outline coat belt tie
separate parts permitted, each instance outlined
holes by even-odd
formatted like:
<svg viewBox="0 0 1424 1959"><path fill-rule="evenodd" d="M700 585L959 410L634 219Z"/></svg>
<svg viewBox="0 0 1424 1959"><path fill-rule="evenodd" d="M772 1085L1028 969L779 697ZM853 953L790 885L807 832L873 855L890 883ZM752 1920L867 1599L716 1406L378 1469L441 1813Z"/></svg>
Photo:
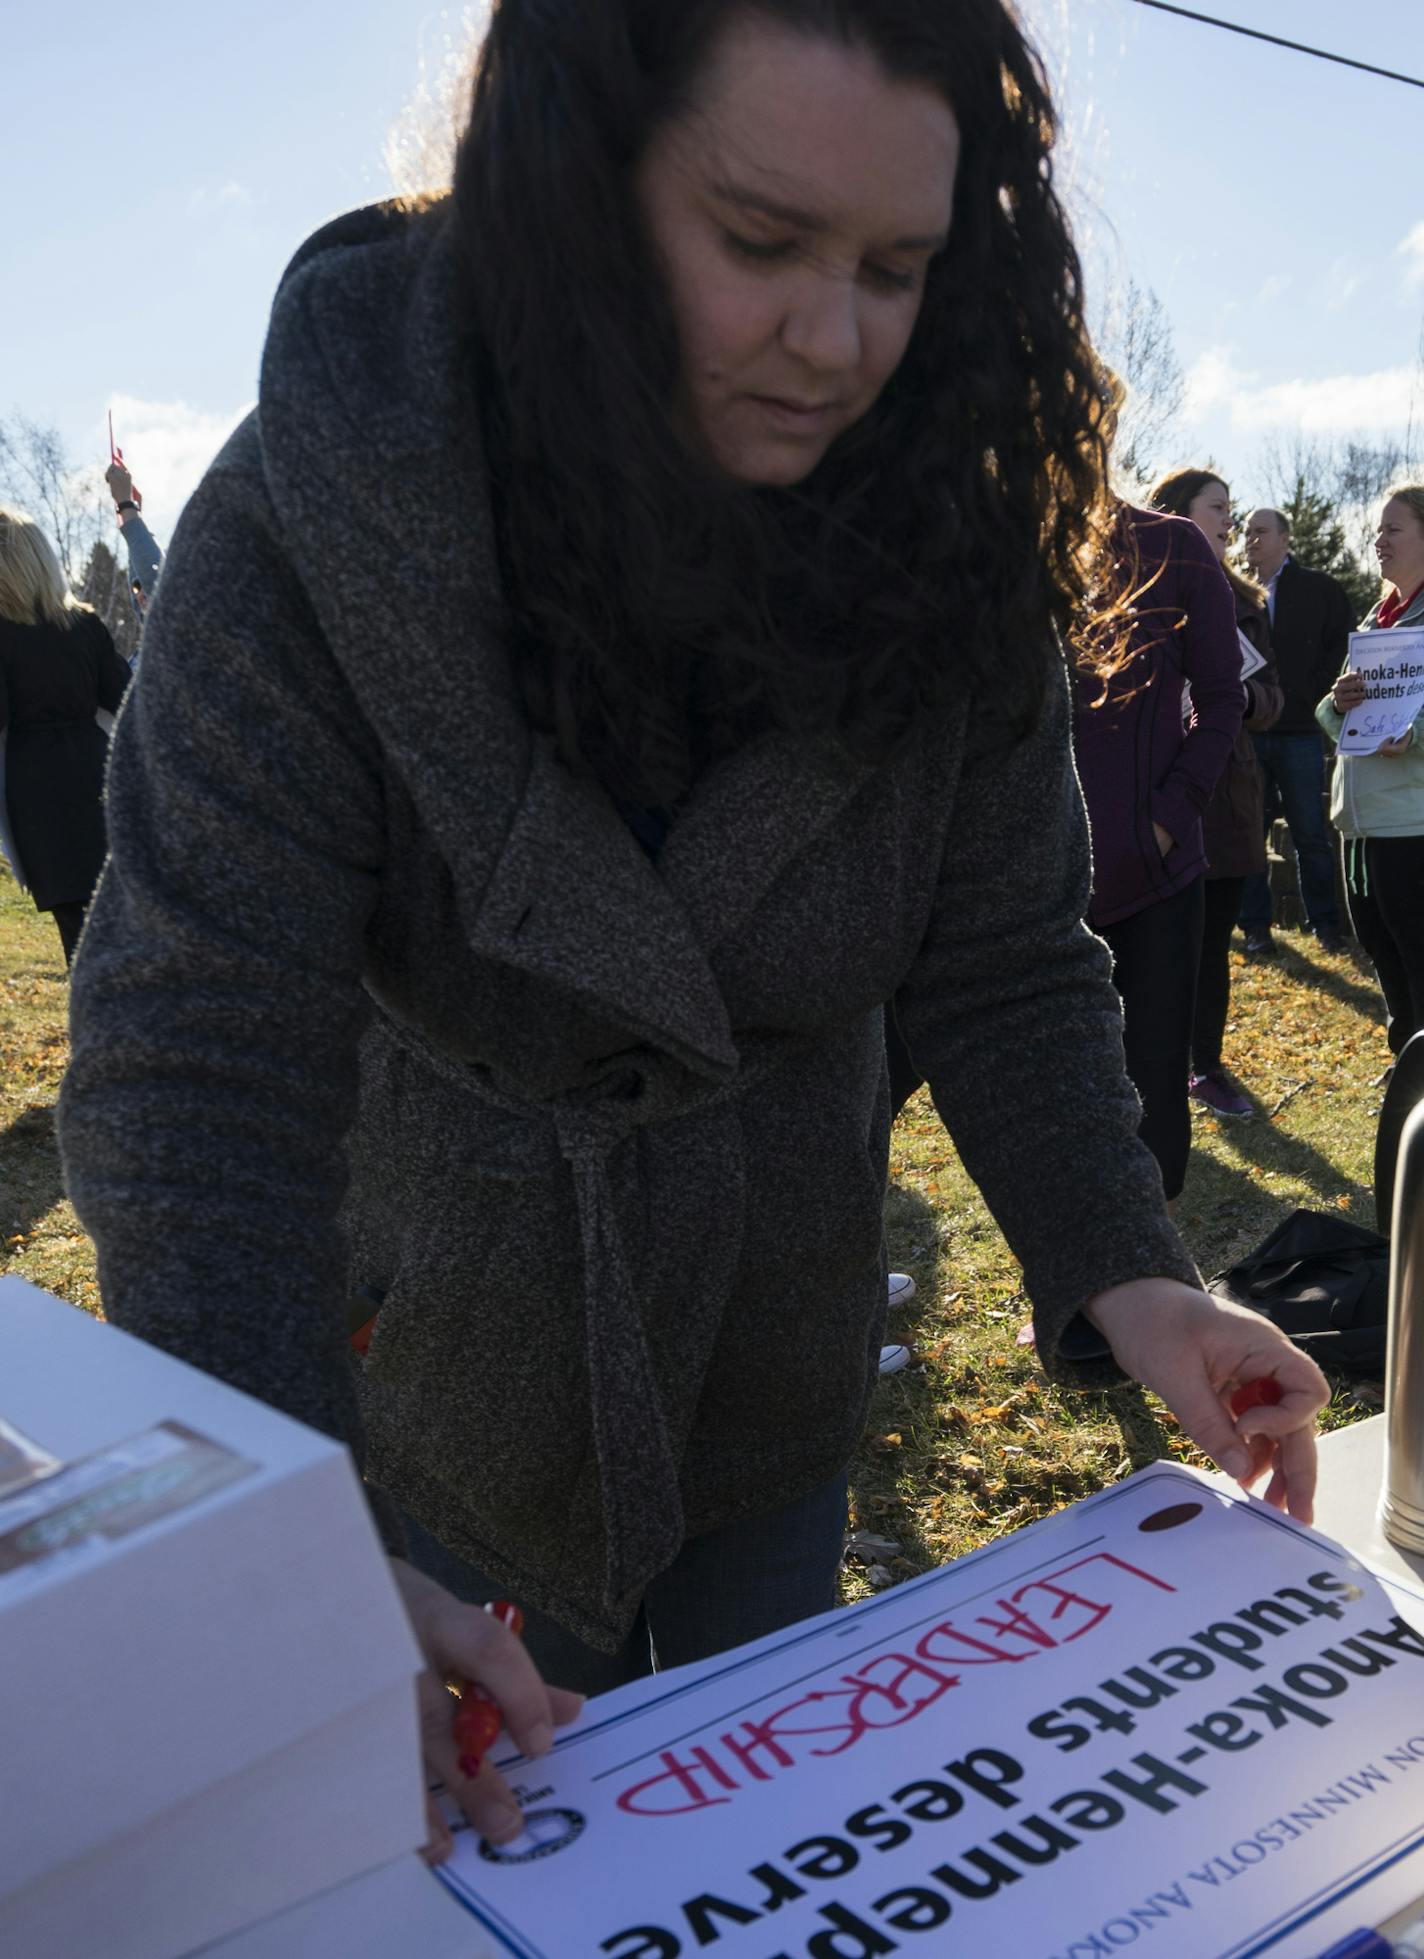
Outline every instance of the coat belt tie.
<svg viewBox="0 0 1424 1959"><path fill-rule="evenodd" d="M478 1167L487 1174L515 1178L551 1174L560 1157L570 1165L583 1255L585 1340L593 1431L606 1536L604 1587L606 1605L613 1615L671 1562L682 1542L683 1519L677 1466L670 1446L639 1305L619 1227L608 1169L609 1158L640 1126L623 1097L537 1108L520 1104L408 1026L381 1012L378 1024L394 1041L468 1096L473 1106L470 1136ZM706 1099L712 1103L728 1099L726 1088Z"/></svg>

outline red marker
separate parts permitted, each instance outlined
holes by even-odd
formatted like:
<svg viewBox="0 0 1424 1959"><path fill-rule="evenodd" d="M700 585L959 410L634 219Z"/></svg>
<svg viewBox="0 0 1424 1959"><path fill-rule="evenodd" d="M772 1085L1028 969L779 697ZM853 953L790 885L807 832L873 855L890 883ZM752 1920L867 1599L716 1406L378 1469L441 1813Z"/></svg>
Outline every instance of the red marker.
<svg viewBox="0 0 1424 1959"><path fill-rule="evenodd" d="M1278 1405L1284 1399L1284 1390L1274 1377L1255 1377L1241 1384L1230 1396L1229 1405L1233 1418L1238 1418L1253 1407Z"/></svg>
<svg viewBox="0 0 1424 1959"><path fill-rule="evenodd" d="M472 1682L465 1682L462 1688L453 1726L454 1735L459 1751L458 1765L462 1774L471 1779L479 1775L483 1759L501 1731L503 1716L497 1703L484 1689ZM483 1607L518 1637L523 1631L523 1615L518 1606L508 1601L489 1601Z"/></svg>

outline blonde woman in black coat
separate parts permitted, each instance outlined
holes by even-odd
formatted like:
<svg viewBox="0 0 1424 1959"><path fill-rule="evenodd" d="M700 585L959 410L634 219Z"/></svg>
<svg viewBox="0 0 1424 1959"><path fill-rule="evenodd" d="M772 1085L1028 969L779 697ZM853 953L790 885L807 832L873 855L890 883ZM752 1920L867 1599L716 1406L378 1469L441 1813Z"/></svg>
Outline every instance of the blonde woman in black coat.
<svg viewBox="0 0 1424 1959"><path fill-rule="evenodd" d="M7 838L16 876L29 889L37 909L53 914L68 966L107 851L102 797L108 740L95 715L117 711L130 673L99 616L69 594L53 550L35 522L17 510L0 507L0 736L3 740L3 796Z"/></svg>

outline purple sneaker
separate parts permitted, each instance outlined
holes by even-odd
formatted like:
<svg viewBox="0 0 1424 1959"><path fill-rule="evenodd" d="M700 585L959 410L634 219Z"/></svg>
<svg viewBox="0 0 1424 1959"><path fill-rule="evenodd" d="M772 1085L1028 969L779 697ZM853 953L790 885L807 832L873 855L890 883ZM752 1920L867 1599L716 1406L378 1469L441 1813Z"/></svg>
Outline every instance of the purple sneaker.
<svg viewBox="0 0 1424 1959"><path fill-rule="evenodd" d="M1189 1096L1219 1116L1240 1119L1251 1119L1255 1113L1254 1106L1233 1082L1224 1069L1218 1066L1189 1077Z"/></svg>

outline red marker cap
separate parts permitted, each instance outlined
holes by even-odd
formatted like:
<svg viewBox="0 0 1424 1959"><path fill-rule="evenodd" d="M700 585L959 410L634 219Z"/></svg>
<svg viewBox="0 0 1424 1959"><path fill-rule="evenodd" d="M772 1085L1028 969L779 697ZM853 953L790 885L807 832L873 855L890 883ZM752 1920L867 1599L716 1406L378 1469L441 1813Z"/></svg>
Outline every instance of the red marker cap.
<svg viewBox="0 0 1424 1959"><path fill-rule="evenodd" d="M1233 1418L1238 1418L1253 1407L1278 1405L1284 1399L1284 1391L1278 1381L1271 1376L1253 1378L1243 1383L1230 1395L1229 1406Z"/></svg>

